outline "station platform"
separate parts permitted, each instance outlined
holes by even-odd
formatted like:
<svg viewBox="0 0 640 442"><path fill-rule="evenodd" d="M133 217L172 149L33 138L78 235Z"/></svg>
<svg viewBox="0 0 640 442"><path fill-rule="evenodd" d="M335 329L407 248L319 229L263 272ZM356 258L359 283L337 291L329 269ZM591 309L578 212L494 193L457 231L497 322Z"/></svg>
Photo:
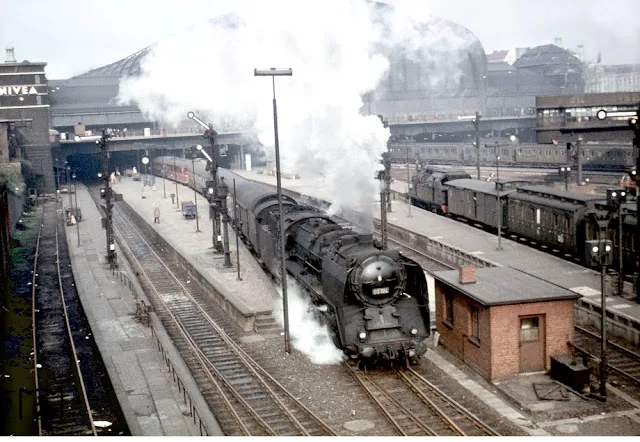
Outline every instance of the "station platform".
<svg viewBox="0 0 640 442"><path fill-rule="evenodd" d="M171 181L155 177L155 191L148 187L143 199L142 195L143 183L123 176L120 182L113 184L113 191L122 195L125 203L153 228L156 233L174 249L181 258L181 263L204 283L212 287L220 294L217 301L240 327L245 331L277 331L279 327L271 315L275 305L280 298L272 282L243 243L239 240L240 281L238 277L237 264L238 252L234 230L229 226L229 244L231 267L224 267L224 254L213 250L213 229L212 222L209 218L209 207L206 199L189 188ZM186 219L179 208L184 201L197 201L199 215L198 219ZM160 210L160 223L154 223L154 210L157 206ZM172 203L171 194L177 194L178 198Z"/></svg>
<svg viewBox="0 0 640 442"><path fill-rule="evenodd" d="M210 411L189 371L166 334L158 318L151 312L148 325L138 321L135 314L137 300L143 300L149 304L141 288L126 263L121 259L119 271L113 272L106 261L106 236L101 226L101 215L85 186L79 185L73 198L84 215L78 225L66 226L66 237L76 286L97 346L102 357L131 434L138 436L222 435L219 425ZM60 195L64 210L70 206L68 195Z"/></svg>
<svg viewBox="0 0 640 442"><path fill-rule="evenodd" d="M497 236L483 230L419 208L410 206L400 198L392 199L392 212L387 214L389 223L424 236L430 239L465 251L497 266L508 266L540 279L582 295L578 302L584 315L594 322L597 316L595 312L601 304L601 278L600 273L545 252L534 249L524 244L506 237L501 239L501 250L497 250L498 246ZM629 299L634 299L631 285L625 282L625 289L622 296L614 295L612 289L608 287L607 311L617 335L628 339L636 344L640 343L640 305ZM283 189L331 202L334 198L322 175L310 178L299 179L283 178L282 185ZM246 178L275 186L277 177L264 173L260 168L249 171L233 171ZM407 191L407 183L394 181L391 186L394 193L404 195ZM371 215L376 219L380 219L379 203L372 202Z"/></svg>

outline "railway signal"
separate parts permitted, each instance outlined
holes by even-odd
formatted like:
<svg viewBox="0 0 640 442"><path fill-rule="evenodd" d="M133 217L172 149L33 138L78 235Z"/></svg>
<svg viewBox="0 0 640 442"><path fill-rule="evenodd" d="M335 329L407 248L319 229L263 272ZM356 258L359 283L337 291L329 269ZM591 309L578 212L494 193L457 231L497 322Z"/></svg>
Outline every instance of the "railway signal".
<svg viewBox="0 0 640 442"><path fill-rule="evenodd" d="M112 208L109 166L108 141L112 136L104 129L102 129L102 135L96 141L103 153L103 171L98 176L104 180L104 194L106 209L106 217L104 223L106 232L107 256L107 261L112 268L117 267L115 248L113 237Z"/></svg>
<svg viewBox="0 0 640 442"><path fill-rule="evenodd" d="M600 121L610 117L615 118L624 117L628 117L628 123L633 132L634 137L632 141L636 160L635 174L633 170L630 173L630 177L634 179L636 184L636 200L637 204L636 211L636 217L640 216L640 195L637 191L638 181L638 171L640 171L640 103L635 111L614 111L610 112L604 109L597 110L596 116ZM635 244L636 258L636 269L640 268L640 222L636 222ZM636 273L636 282L635 286L636 294L636 302L640 303L640 283Z"/></svg>
<svg viewBox="0 0 640 442"><path fill-rule="evenodd" d="M476 111L475 115L463 116L459 116L456 118L460 121L470 121L473 123L475 130L475 142L472 144L476 147L477 153L477 179L480 180L480 146L479 142L480 137L479 132L479 125L481 118L481 113Z"/></svg>
<svg viewBox="0 0 640 442"><path fill-rule="evenodd" d="M218 169L219 146L215 144L215 140L218 133L213 129L213 125L204 123L201 119L196 116L194 112L191 111L187 113L187 117L200 125L204 130L203 137L210 142L212 152L212 156L206 152L202 145L197 145L196 148L198 152L203 154L207 158L208 162L205 170L210 171L213 180L216 184L218 181L217 177ZM216 207L213 207L213 226L212 241L214 249L218 252L224 252L224 250L221 238L219 213ZM217 190L217 186L213 186L213 198L215 201L218 197Z"/></svg>

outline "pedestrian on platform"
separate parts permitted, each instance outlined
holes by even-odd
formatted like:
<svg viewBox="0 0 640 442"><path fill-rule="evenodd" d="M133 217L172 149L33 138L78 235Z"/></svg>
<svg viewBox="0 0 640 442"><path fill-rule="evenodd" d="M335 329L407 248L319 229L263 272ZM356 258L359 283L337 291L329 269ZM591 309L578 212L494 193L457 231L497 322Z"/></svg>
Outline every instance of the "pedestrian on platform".
<svg viewBox="0 0 640 442"><path fill-rule="evenodd" d="M157 205L154 209L154 223L160 223L160 210L158 206Z"/></svg>

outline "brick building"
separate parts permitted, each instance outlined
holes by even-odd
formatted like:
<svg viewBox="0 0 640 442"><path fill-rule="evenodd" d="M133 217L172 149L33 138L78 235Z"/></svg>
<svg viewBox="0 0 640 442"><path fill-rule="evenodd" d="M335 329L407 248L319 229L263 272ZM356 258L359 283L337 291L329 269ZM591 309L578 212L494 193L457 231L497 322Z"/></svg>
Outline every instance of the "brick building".
<svg viewBox="0 0 640 442"><path fill-rule="evenodd" d="M573 304L580 295L541 280L520 271L505 267L493 268L466 268L435 273L436 328L440 335L440 343L490 380L510 378L518 373L549 370L551 357L570 353L567 343L573 339L574 317Z"/></svg>
<svg viewBox="0 0 640 442"><path fill-rule="evenodd" d="M27 61L17 62L14 57L13 48L8 48L6 54L5 62L0 64L0 126L4 126L0 131L0 159L12 160L15 155L18 162L20 154L31 161L35 170L42 174L44 179L43 187L40 191L51 192L55 191L51 151L50 134L50 116L48 86L44 69L47 63L32 63ZM9 152L7 135L9 131L20 131L23 152Z"/></svg>

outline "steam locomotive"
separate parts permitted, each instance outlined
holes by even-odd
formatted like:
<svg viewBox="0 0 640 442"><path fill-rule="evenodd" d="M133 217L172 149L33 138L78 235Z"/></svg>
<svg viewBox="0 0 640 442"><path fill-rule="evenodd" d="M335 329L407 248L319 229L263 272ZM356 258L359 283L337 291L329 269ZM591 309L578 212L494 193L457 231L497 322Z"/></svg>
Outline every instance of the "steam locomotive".
<svg viewBox="0 0 640 442"><path fill-rule="evenodd" d="M317 317L329 327L336 345L351 358L366 366L415 363L430 332L427 283L424 273L419 264L394 250L384 250L378 241L370 234L357 233L349 226L339 223L318 209L300 204L293 198L283 194L283 202L286 270L299 282L311 299ZM280 277L279 241L280 225L277 195L272 189L245 179L224 169L219 169L219 176L228 182L236 181L236 206L234 212L234 222L245 242L266 270L276 277ZM154 171L162 171L160 164L170 164L175 168L168 177L201 190L209 176L202 161L197 162L193 173L188 161L172 158L155 158Z"/></svg>

